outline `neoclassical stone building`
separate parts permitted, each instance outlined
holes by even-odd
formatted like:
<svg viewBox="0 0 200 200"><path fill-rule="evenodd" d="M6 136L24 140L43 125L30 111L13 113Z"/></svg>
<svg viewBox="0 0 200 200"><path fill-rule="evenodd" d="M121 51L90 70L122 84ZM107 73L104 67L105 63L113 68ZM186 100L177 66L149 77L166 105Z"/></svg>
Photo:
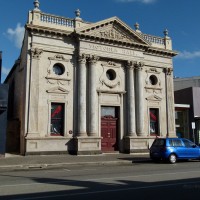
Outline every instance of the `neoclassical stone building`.
<svg viewBox="0 0 200 200"><path fill-rule="evenodd" d="M11 116L19 121L20 127L14 135L20 135L20 154L32 154L68 152L78 154L94 154L117 151L126 153L146 151L156 136L164 137L169 136L175 136L174 101L173 90L173 69L172 58L178 53L172 50L172 42L165 30L163 38L142 33L139 29L139 25L135 24L134 30L118 18L114 17L94 23L88 23L80 18L80 11L77 9L75 19L71 19L43 13L39 8L39 2L35 0L35 8L29 12L28 22L25 26L25 34L20 56L7 78L5 82L9 83L13 94L12 101L13 107ZM12 119L10 123L12 128Z"/></svg>

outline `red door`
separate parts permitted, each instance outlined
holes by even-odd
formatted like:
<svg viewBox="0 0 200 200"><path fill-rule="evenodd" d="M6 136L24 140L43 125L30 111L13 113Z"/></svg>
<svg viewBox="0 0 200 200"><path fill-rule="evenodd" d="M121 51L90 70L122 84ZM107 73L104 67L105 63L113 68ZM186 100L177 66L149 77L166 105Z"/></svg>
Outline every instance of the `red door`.
<svg viewBox="0 0 200 200"><path fill-rule="evenodd" d="M101 148L103 152L114 151L118 150L117 137L117 118L113 118L115 117L108 115L110 116L107 116L101 117L101 135L102 137Z"/></svg>

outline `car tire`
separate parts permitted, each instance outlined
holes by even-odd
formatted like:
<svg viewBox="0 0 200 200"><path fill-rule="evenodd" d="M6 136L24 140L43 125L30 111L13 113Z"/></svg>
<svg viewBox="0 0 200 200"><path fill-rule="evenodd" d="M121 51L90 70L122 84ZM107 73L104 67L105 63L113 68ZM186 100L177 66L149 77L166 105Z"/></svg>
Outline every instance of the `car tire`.
<svg viewBox="0 0 200 200"><path fill-rule="evenodd" d="M174 154L170 154L168 159L171 164L172 164L176 163L177 159L177 156Z"/></svg>

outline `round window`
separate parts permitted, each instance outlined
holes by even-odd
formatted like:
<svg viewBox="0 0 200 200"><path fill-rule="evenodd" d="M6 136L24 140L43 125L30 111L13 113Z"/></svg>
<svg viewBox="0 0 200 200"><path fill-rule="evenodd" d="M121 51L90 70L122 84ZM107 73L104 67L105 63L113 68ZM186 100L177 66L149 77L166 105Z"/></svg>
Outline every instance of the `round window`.
<svg viewBox="0 0 200 200"><path fill-rule="evenodd" d="M55 64L53 67L53 72L57 75L62 75L63 74L65 70L63 65L59 64Z"/></svg>
<svg viewBox="0 0 200 200"><path fill-rule="evenodd" d="M108 71L107 69L106 75L108 79L112 81L113 80L116 78L116 73L113 69L109 69Z"/></svg>
<svg viewBox="0 0 200 200"><path fill-rule="evenodd" d="M149 78L149 80L152 85L156 85L158 82L158 80L156 76L155 75L151 75Z"/></svg>

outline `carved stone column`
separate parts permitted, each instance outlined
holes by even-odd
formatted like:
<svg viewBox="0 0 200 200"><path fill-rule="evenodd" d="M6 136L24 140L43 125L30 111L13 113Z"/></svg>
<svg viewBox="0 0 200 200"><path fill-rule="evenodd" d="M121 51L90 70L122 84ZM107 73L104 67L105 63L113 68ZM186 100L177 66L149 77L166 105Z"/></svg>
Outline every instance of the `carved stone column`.
<svg viewBox="0 0 200 200"><path fill-rule="evenodd" d="M127 136L136 136L135 127L135 95L134 78L134 63L132 61L128 61L127 64L127 84L128 88L127 95L127 115L128 127L128 131Z"/></svg>
<svg viewBox="0 0 200 200"><path fill-rule="evenodd" d="M91 56L89 59L89 78L88 76L89 82L89 105L88 103L89 109L89 129L88 136L97 136L97 115L98 117L96 105L97 105L97 99L96 82L96 64L99 58L95 56Z"/></svg>
<svg viewBox="0 0 200 200"><path fill-rule="evenodd" d="M78 86L78 122L78 135L76 136L86 136L86 56L87 55L83 54L79 57L79 69L78 74L79 78L78 81L79 81Z"/></svg>
<svg viewBox="0 0 200 200"><path fill-rule="evenodd" d="M167 135L165 135L170 137L176 135L175 126L175 119L174 102L174 95L173 78L173 69L171 68L167 68L165 69L166 87L166 105L167 129Z"/></svg>
<svg viewBox="0 0 200 200"><path fill-rule="evenodd" d="M38 111L39 113L39 62L41 54L43 52L41 49L35 48L36 49L31 49L30 55L31 53L30 68L29 87L29 91L28 114L28 130L27 137L32 136L30 137L38 136L35 134L39 134L38 125L39 115Z"/></svg>
<svg viewBox="0 0 200 200"><path fill-rule="evenodd" d="M144 63L140 62L135 62L136 76L136 131L138 136L146 136L144 132L144 94L143 77L143 69Z"/></svg>

